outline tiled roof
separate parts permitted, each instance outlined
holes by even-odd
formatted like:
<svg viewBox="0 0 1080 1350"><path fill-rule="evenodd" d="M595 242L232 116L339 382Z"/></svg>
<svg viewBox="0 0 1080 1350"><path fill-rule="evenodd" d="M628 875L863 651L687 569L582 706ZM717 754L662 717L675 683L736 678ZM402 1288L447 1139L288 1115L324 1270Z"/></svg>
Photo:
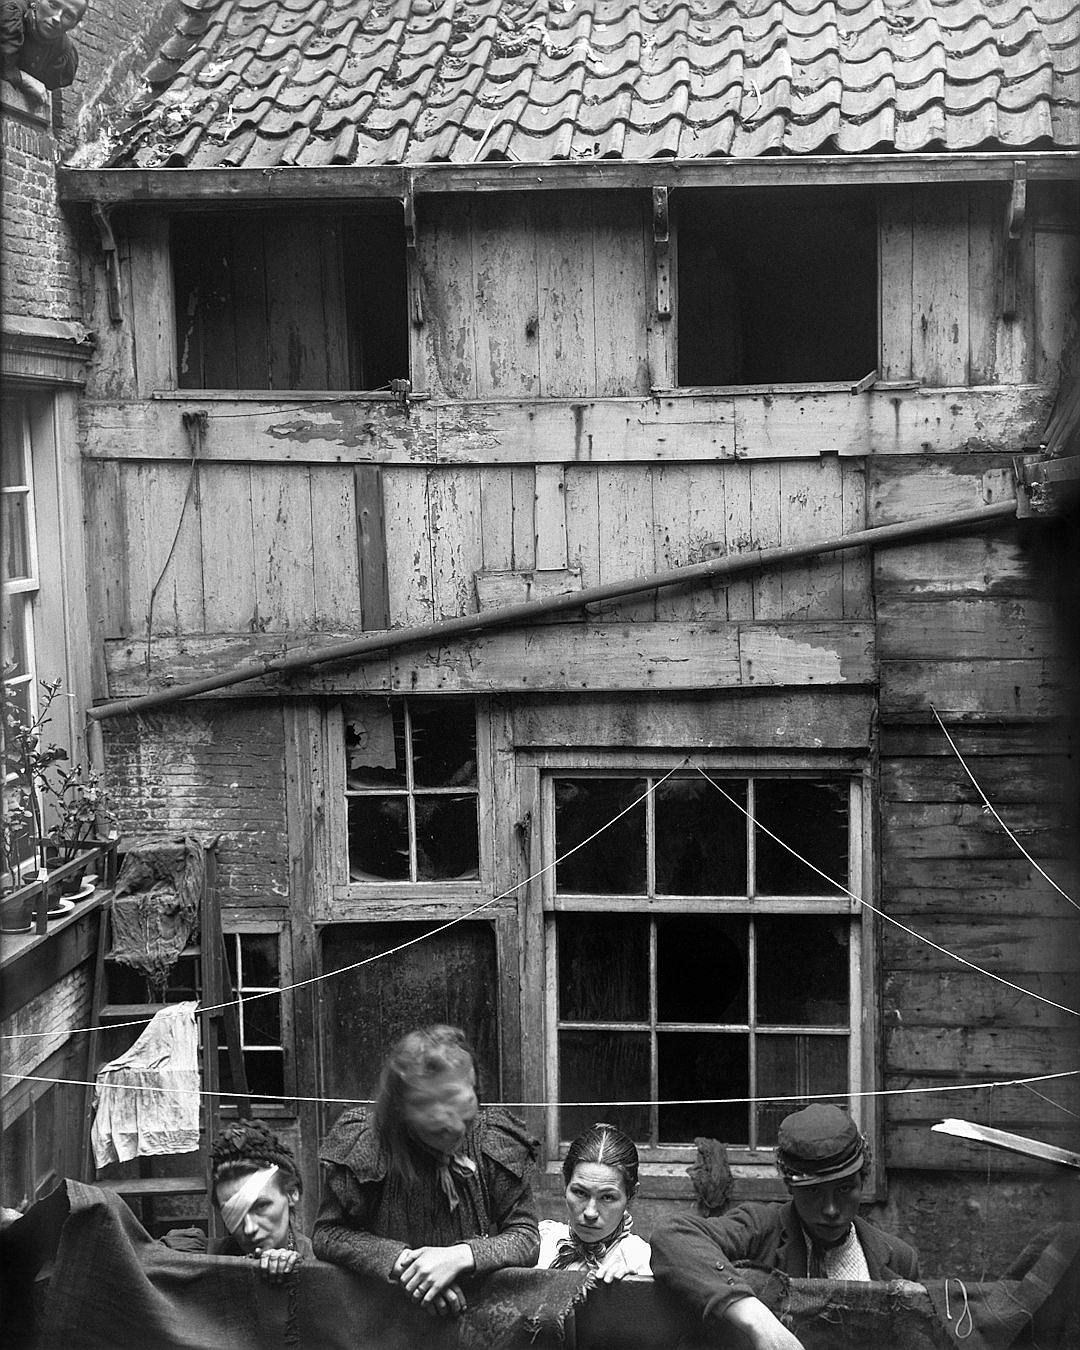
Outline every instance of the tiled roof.
<svg viewBox="0 0 1080 1350"><path fill-rule="evenodd" d="M131 107L113 166L264 167L279 165L374 165L507 159L528 162L605 157L620 159L970 149L974 147L1076 146L1080 141L1080 0L591 0L181 0L178 25L145 75L149 91Z"/></svg>

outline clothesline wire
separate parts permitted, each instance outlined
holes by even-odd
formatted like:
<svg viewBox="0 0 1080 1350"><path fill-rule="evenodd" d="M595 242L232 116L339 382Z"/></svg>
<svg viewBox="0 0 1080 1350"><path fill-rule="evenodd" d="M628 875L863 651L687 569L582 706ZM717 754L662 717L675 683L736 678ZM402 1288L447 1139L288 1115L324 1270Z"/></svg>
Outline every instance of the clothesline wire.
<svg viewBox="0 0 1080 1350"><path fill-rule="evenodd" d="M1024 857L1049 884L1071 905L1080 912L1080 905L1062 889L1032 857L1016 837L989 800L943 722L936 708L931 703L930 707L941 730L969 779L983 801L984 805L1004 832Z"/></svg>
<svg viewBox="0 0 1080 1350"><path fill-rule="evenodd" d="M831 885L860 905L919 941L970 969L1015 991L1072 1016L1080 1017L1080 1012L1016 984L974 963L928 938L845 887L797 852L759 821L754 820L755 827L768 836L794 857ZM730 803L750 819L753 819L745 808L698 766L698 772Z"/></svg>
<svg viewBox="0 0 1080 1350"><path fill-rule="evenodd" d="M521 1109L576 1108L635 1108L681 1106L766 1105L795 1102L896 1097L918 1094L984 1091L1080 1076L1080 1070L1069 1070L1023 1078L975 1083L954 1083L905 1088L875 1089L828 1093L808 1092L758 1097L734 1097L685 1099L601 1101L499 1101L499 1105ZM373 1098L305 1096L294 1094L247 1093L143 1084L123 1084L124 1091L168 1093L173 1096L190 1095L274 1102L325 1105L373 1105ZM94 1088L101 1085L89 1080L66 1079L0 1071L0 1077L19 1081Z"/></svg>
<svg viewBox="0 0 1080 1350"><path fill-rule="evenodd" d="M1031 1087L1030 1083L1025 1082L1021 1085L1028 1091L1048 1104L1055 1107L1074 1118L1080 1119L1080 1115L1063 1104L1051 1098Z"/></svg>
<svg viewBox="0 0 1080 1350"><path fill-rule="evenodd" d="M471 918L507 898L553 869L584 847L640 805L678 771L688 765L690 756L686 756L662 777L653 782L640 796L623 808L591 834L531 875L490 899L426 932L384 951L326 972L276 988L251 993L219 1004L199 1007L199 1014L209 1014L311 985L374 963L434 937L450 928ZM152 1019L142 1018L99 1026L76 1028L63 1031L66 1036L145 1025ZM33 1039L61 1034L55 1030L43 1032L11 1033L0 1036L0 1040Z"/></svg>

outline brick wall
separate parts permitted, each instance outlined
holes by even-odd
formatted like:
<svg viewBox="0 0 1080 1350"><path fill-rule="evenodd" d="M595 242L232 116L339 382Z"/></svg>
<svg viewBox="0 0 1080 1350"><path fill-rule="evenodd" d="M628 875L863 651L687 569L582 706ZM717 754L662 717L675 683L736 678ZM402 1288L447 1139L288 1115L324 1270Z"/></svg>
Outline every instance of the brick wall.
<svg viewBox="0 0 1080 1350"><path fill-rule="evenodd" d="M2 197L4 250L0 270L0 310L8 317L67 321L82 319L76 229L79 223L66 219L57 200L54 166L80 142L96 137L140 86L140 76L181 8L177 0L148 3L143 0L94 0L74 37L81 56L76 84L54 96L53 105L34 103L4 83L2 89Z"/></svg>
<svg viewBox="0 0 1080 1350"><path fill-rule="evenodd" d="M148 716L118 718L105 724L106 772L123 839L190 832L205 836L219 835L219 886L224 906L283 906L288 904L288 872L284 780L284 733L280 710L271 703L248 705L223 701L186 705Z"/></svg>
<svg viewBox="0 0 1080 1350"><path fill-rule="evenodd" d="M90 1011L92 972L91 963L87 962L65 976L57 983L28 1002L0 1025L5 1036L15 1036L19 1038L4 1042L4 1070L12 1079L23 1074L30 1074L51 1055L65 1044L71 1029L86 1026Z"/></svg>

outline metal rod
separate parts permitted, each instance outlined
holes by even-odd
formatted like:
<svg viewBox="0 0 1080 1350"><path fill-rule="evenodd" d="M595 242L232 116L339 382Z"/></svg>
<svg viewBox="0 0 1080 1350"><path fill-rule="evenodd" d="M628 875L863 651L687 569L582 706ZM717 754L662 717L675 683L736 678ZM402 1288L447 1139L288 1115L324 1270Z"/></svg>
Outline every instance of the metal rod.
<svg viewBox="0 0 1080 1350"><path fill-rule="evenodd" d="M410 646L444 642L448 637L525 624L540 616L578 609L651 590L685 586L852 548L879 546L920 536L947 532L999 519L1016 518L1015 500L934 518L875 527L809 543L776 546L565 593L556 596L416 626L370 634L345 642L248 663L209 677L152 693L102 704L87 711L90 719L101 720L169 705L199 695L276 673L290 673L315 666Z"/></svg>

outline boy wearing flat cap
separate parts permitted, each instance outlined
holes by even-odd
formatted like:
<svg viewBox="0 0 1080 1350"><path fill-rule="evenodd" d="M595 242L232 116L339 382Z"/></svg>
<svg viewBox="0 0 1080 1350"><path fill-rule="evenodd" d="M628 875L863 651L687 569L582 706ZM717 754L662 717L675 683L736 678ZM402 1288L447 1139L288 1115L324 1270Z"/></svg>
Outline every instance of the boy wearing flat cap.
<svg viewBox="0 0 1080 1350"><path fill-rule="evenodd" d="M857 1214L869 1157L866 1141L849 1115L833 1105L814 1104L786 1117L778 1127L777 1166L791 1197L787 1203L746 1202L713 1219L685 1215L655 1229L651 1237L653 1275L675 1291L706 1321L741 1330L753 1350L802 1350L801 1343L753 1293L739 1275L740 1262L781 1271L792 1277L866 1281L918 1280L918 1259L912 1247L860 1219Z"/></svg>

